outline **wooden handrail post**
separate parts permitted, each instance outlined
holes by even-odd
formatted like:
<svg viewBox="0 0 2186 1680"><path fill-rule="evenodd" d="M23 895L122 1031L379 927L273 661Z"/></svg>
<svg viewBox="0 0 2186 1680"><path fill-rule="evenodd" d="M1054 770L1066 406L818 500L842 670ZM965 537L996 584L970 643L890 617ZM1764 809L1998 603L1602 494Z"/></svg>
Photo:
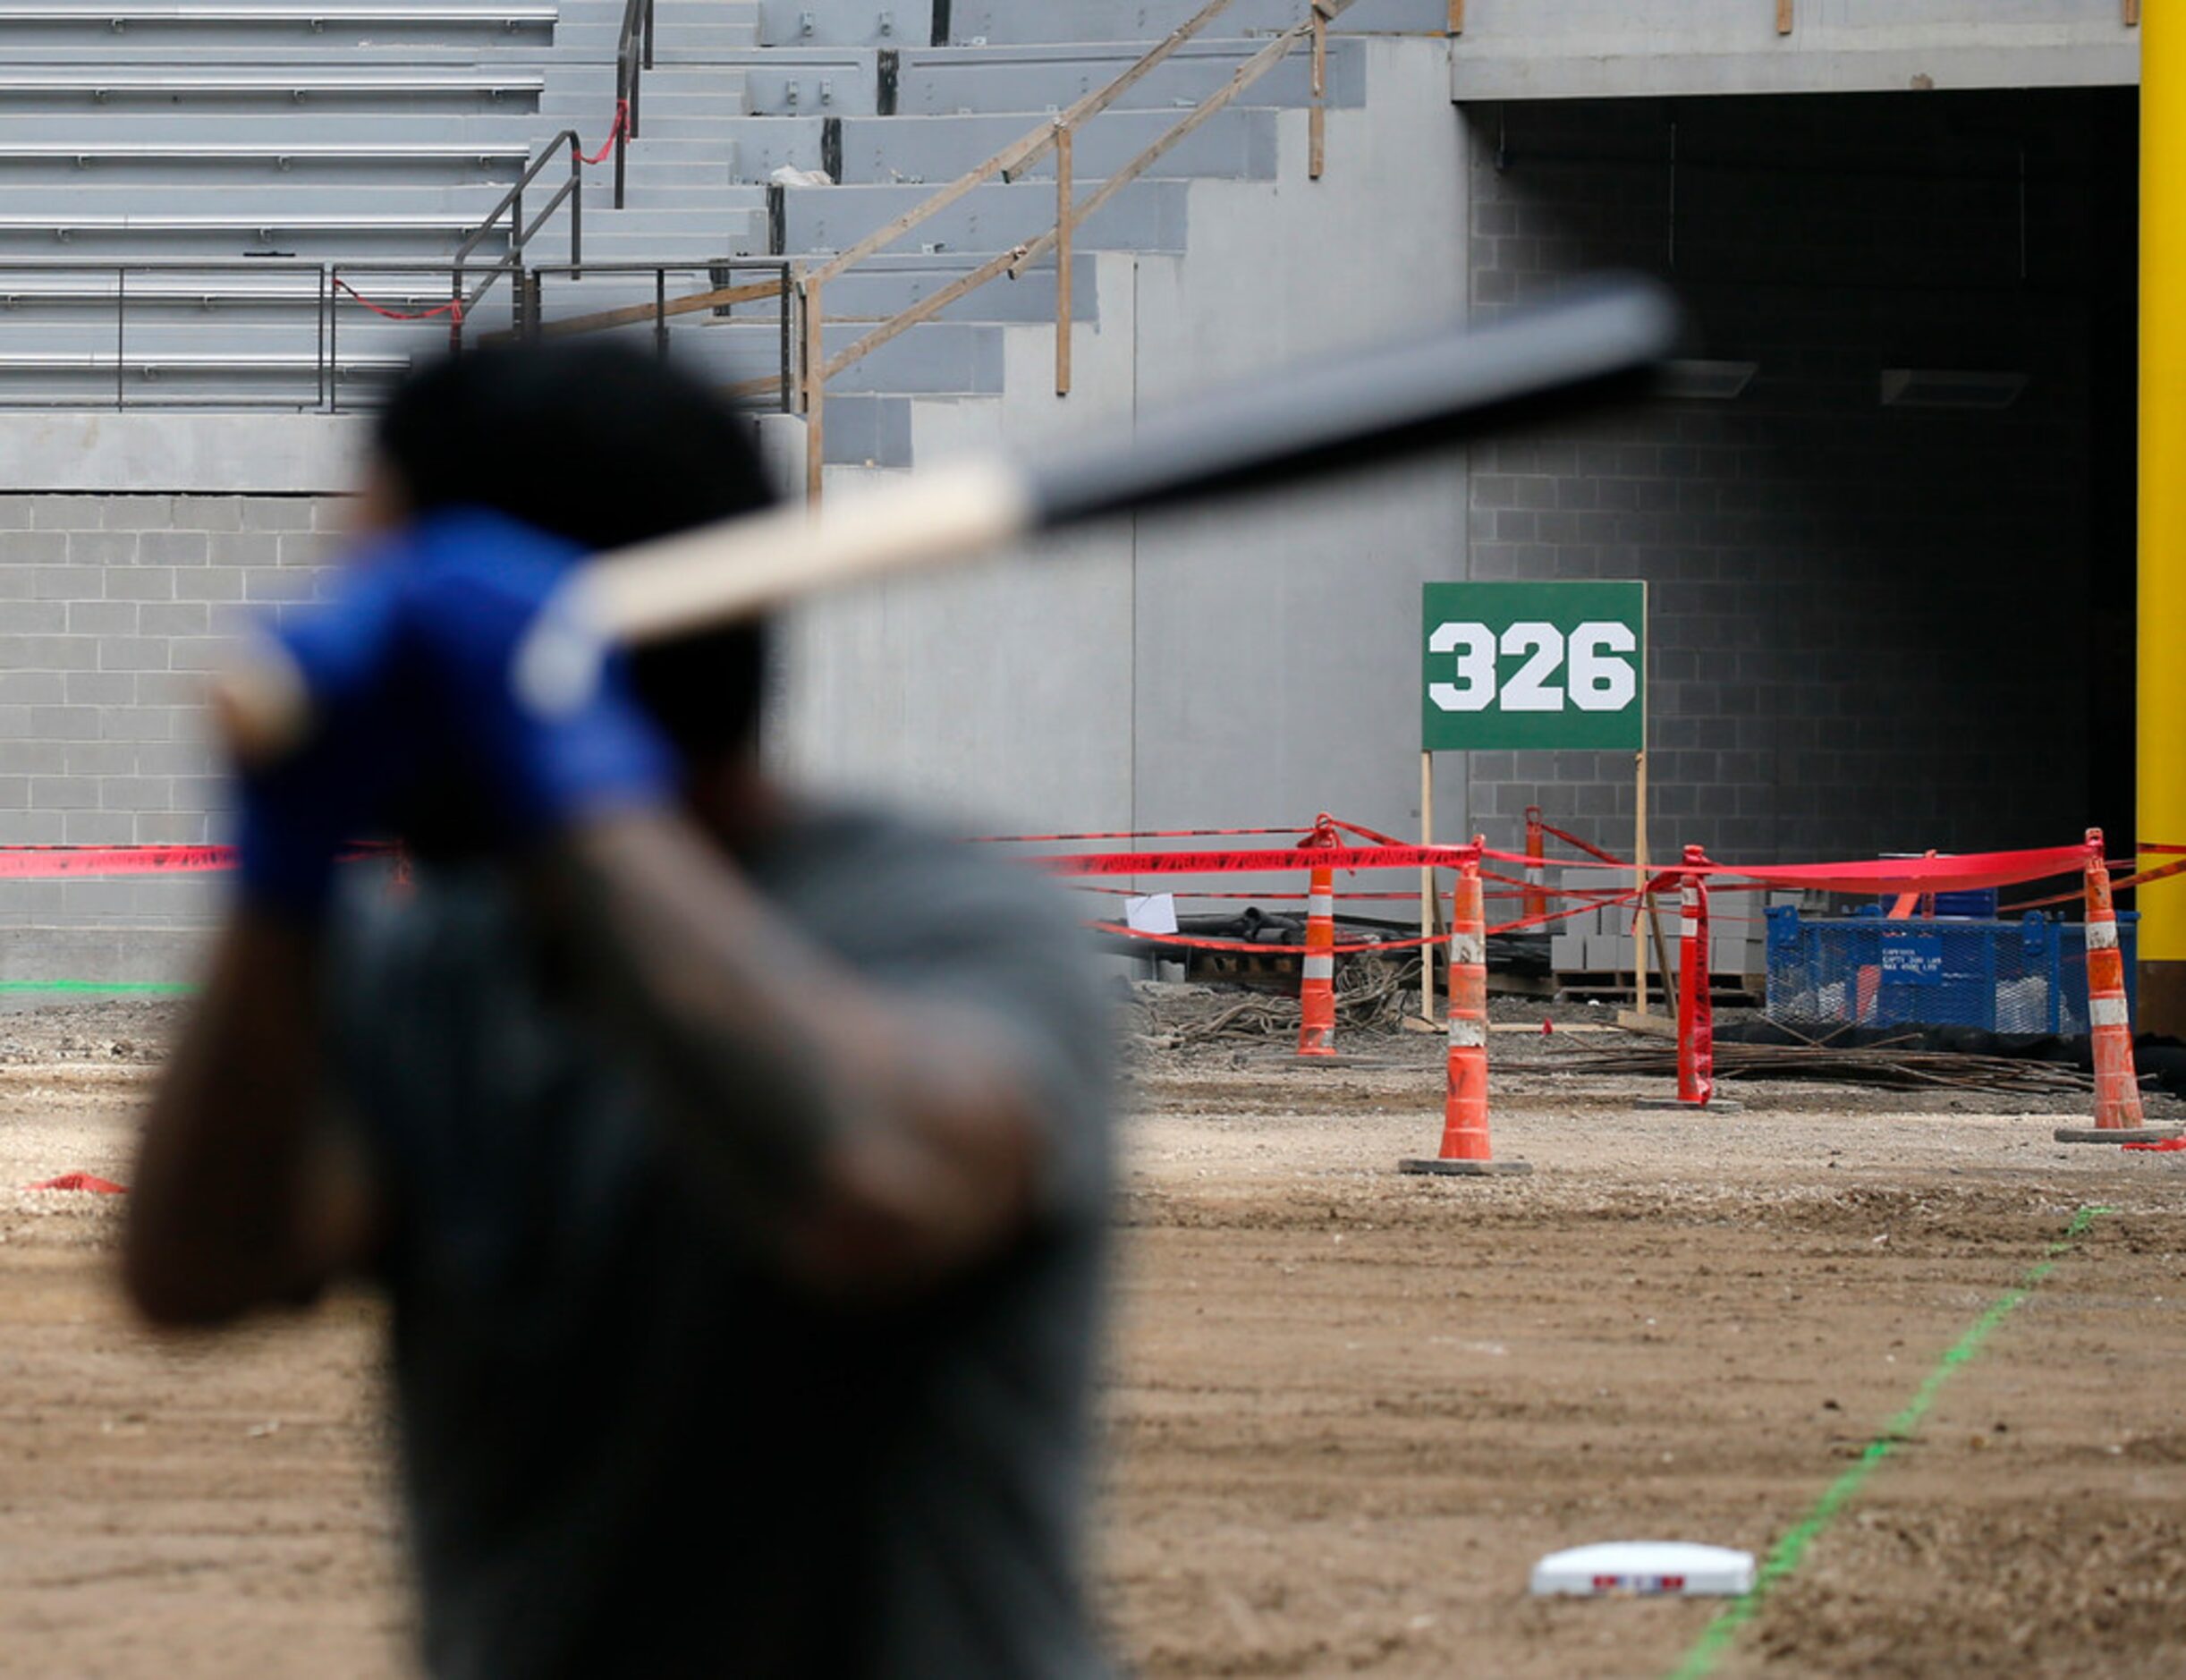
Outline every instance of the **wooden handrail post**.
<svg viewBox="0 0 2186 1680"><path fill-rule="evenodd" d="M799 290L801 301L803 406L806 419L806 492L809 503L817 505L821 499L824 455L824 414L826 370L823 337L824 325L821 282L800 273Z"/></svg>
<svg viewBox="0 0 2186 1680"><path fill-rule="evenodd" d="M1073 131L1067 120L1058 118L1055 140L1057 178L1055 390L1058 398L1067 396L1071 392L1073 310Z"/></svg>
<svg viewBox="0 0 2186 1680"><path fill-rule="evenodd" d="M1326 107L1328 18L1319 0L1312 0L1309 19L1311 32L1311 104L1309 116L1309 177L1318 182L1324 173L1326 148Z"/></svg>

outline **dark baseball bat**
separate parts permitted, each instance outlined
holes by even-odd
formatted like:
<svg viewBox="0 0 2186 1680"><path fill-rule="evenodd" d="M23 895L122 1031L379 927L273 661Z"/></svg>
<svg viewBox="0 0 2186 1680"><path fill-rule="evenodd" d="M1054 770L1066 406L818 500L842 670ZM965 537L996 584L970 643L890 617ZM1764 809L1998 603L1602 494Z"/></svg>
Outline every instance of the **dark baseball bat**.
<svg viewBox="0 0 2186 1680"><path fill-rule="evenodd" d="M1669 293L1649 281L1609 280L1479 327L1415 331L1386 344L1292 366L1162 410L1110 435L1056 442L1023 455L978 457L915 473L898 485L834 496L816 510L799 505L691 530L595 558L564 585L570 613L612 639L641 643L763 614L826 587L977 557L1024 535L1130 512L1307 483L1630 395L1673 344L1680 318ZM260 649L219 680L215 700L231 742L250 761L278 757L309 733L309 698L299 675L274 648Z"/></svg>

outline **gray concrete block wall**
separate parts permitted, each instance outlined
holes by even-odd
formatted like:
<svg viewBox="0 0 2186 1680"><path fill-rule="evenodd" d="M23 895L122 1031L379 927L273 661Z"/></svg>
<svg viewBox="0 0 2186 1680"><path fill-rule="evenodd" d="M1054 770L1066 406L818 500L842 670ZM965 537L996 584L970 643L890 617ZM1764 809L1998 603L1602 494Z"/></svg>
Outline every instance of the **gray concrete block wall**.
<svg viewBox="0 0 2186 1680"><path fill-rule="evenodd" d="M2090 595L2090 225L2069 95L1532 104L1472 111L1471 286L1475 312L1490 316L1602 266L1650 269L1678 286L1696 320L1691 355L1758 363L1755 384L1738 402L1659 401L1599 422L1475 449L1467 523L1473 578L1644 578L1651 584L1651 846L1657 858L1688 842L1745 860L2070 843L2090 819L2087 701ZM1629 755L1477 754L1470 766L1473 819L1494 840L1514 841L1527 806L1623 853L1632 841L1634 787ZM1890 367L2014 369L2029 376L2025 395L2000 413L1883 409L1879 370ZM2024 277L2016 135L2029 143Z"/></svg>
<svg viewBox="0 0 2186 1680"><path fill-rule="evenodd" d="M319 565L343 516L342 497L197 495L0 495L0 844L133 845L191 844L226 840L225 782L203 726L201 688L229 638L252 615L311 598ZM221 903L218 877L122 878L53 882L0 880L0 944L20 947L33 928L179 929L208 923ZM0 952L0 971L20 967ZM84 978L131 978L118 972Z"/></svg>

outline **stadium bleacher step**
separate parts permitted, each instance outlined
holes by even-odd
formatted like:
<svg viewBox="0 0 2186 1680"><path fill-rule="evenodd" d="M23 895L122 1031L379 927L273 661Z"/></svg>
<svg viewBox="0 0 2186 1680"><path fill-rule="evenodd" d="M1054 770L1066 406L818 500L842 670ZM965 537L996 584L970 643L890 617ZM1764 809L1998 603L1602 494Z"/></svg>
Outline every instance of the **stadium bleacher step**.
<svg viewBox="0 0 2186 1680"><path fill-rule="evenodd" d="M935 13L932 0L758 0L756 28L758 41L769 48L854 46L884 48L931 45Z"/></svg>
<svg viewBox="0 0 2186 1680"><path fill-rule="evenodd" d="M1168 35L1200 10L1202 0L1070 0L1067 26L1075 41L1150 44ZM1057 10L1017 0L951 0L951 40L962 45L980 38L992 45L1035 45L1057 39ZM1395 33L1446 36L1450 17L1448 0L1358 0L1334 24L1338 33ZM1304 16L1303 0L1235 0L1210 26L1208 33L1216 38L1266 35L1296 25ZM822 0L825 4L842 5L845 0Z"/></svg>
<svg viewBox="0 0 2186 1680"><path fill-rule="evenodd" d="M1000 252L1044 234L1054 225L1055 205L1053 187L1027 182L1014 185L990 183L974 189L908 234L903 243L913 250ZM933 192L929 186L851 185L784 190L784 249L792 251L842 250L924 202ZM1140 181L1127 187L1078 230L1080 248L1182 250L1186 233L1187 186L1182 182Z"/></svg>
<svg viewBox="0 0 2186 1680"><path fill-rule="evenodd" d="M886 118L845 118L841 126L843 179L848 185L910 182L945 183L968 172L1038 124L1039 117L1015 113L970 115L912 115ZM1158 159L1148 173L1151 178L1272 179L1276 161L1276 112L1267 108L1243 106L1224 110ZM1178 119L1169 111L1113 111L1087 124L1074 140L1074 174L1081 179L1102 179L1144 152ZM1055 162L1051 149L1020 178L1053 180Z"/></svg>
<svg viewBox="0 0 2186 1680"><path fill-rule="evenodd" d="M829 284L825 295L825 309L830 319L861 318L875 321L889 318L951 284L985 260L986 253L906 254L892 250L869 259ZM992 281L947 307L938 318L948 322L1044 323L1053 321L1055 309L1055 273L1052 259L1046 259L1018 279ZM1073 318L1082 323L1095 319L1097 254L1080 251L1073 260Z"/></svg>
<svg viewBox="0 0 2186 1680"><path fill-rule="evenodd" d="M1087 44L906 49L899 57L895 111L902 115L1058 111L1109 85L1132 66L1145 51L1144 43ZM1194 39L1122 94L1111 109L1187 111L1225 85L1258 42ZM1254 105L1301 106L1310 102L1310 67L1306 51L1296 48L1251 88ZM1360 40L1332 39L1328 54L1327 103L1334 106L1357 106L1364 97L1364 59Z"/></svg>
<svg viewBox="0 0 2186 1680"><path fill-rule="evenodd" d="M269 108L347 111L381 110L417 104L449 110L491 112L534 110L546 81L536 72L429 68L412 71L263 67L243 70L152 66L40 66L10 63L0 68L0 112L80 112L92 109L147 110L187 106L205 109Z"/></svg>
<svg viewBox="0 0 2186 1680"><path fill-rule="evenodd" d="M1165 37L1201 10L1205 0L1072 0L1068 7L1033 0L953 0L940 10L949 21L949 42L935 41L935 0L760 0L759 39L766 46L868 46L885 47L955 44L1023 45L1052 42L1067 35L1073 41L1150 44ZM1335 21L1338 32L1447 35L1450 15L1448 0L1359 0ZM1304 18L1304 0L1237 0L1207 29L1209 38L1262 36L1295 25Z"/></svg>

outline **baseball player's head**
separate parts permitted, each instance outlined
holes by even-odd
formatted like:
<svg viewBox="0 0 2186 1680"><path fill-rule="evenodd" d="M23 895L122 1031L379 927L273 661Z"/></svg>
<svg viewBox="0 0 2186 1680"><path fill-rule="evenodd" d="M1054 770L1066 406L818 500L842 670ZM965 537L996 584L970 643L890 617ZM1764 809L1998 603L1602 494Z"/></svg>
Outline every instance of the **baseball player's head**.
<svg viewBox="0 0 2186 1680"><path fill-rule="evenodd" d="M489 348L428 366L400 387L379 420L363 519L384 526L460 505L492 509L594 550L609 550L758 510L773 499L754 446L752 425L693 378L650 356L605 340ZM634 657L637 692L688 759L699 763L748 753L755 747L766 663L765 628L746 624L648 648Z"/></svg>

